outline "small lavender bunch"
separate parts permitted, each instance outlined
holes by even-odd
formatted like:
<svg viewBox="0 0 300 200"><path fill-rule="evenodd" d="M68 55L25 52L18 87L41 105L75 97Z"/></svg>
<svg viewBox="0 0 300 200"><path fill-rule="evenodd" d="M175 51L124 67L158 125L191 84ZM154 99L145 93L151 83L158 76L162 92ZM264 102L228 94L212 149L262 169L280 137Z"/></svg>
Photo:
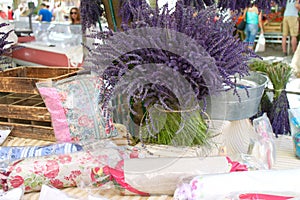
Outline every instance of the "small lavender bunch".
<svg viewBox="0 0 300 200"><path fill-rule="evenodd" d="M290 128L289 119L288 115L289 103L285 89L288 82L292 74L292 68L288 64L280 62L269 63L265 61L255 61L249 65L252 70L258 71L266 73L270 80L273 86L273 92L274 96L272 101L271 108L267 114L270 119L271 124L276 137L280 134L290 133Z"/></svg>
<svg viewBox="0 0 300 200"><path fill-rule="evenodd" d="M286 92L284 89L276 99L274 99L271 111L269 114L270 115L270 119L273 130L276 136L284 134L290 134L291 132L290 127L288 110L290 109L289 105L289 101L288 101Z"/></svg>
<svg viewBox="0 0 300 200"><path fill-rule="evenodd" d="M81 15L82 21L81 19L83 33L84 32L85 32L88 27L89 29L92 25L96 25L99 19L99 17L101 17L104 11L101 6L102 2L101 0L84 0L80 2L80 9Z"/></svg>
<svg viewBox="0 0 300 200"><path fill-rule="evenodd" d="M147 5L146 1L144 0L133 0L135 1L129 0L120 0L119 3L120 4L119 7L120 7L118 15L121 17L123 23L127 23L132 20L133 16L133 15L131 11L138 8L142 5Z"/></svg>

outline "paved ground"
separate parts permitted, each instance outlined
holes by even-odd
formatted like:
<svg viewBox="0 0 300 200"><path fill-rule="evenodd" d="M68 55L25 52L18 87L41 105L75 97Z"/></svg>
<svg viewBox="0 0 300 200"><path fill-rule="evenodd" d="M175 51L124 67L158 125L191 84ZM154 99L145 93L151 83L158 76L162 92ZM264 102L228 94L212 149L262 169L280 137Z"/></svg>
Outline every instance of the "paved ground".
<svg viewBox="0 0 300 200"><path fill-rule="evenodd" d="M282 51L281 44L268 44L267 42L265 52L257 53L257 54L261 56L265 59L283 60L284 60L290 63L292 58L292 55L288 55L287 57L284 57Z"/></svg>

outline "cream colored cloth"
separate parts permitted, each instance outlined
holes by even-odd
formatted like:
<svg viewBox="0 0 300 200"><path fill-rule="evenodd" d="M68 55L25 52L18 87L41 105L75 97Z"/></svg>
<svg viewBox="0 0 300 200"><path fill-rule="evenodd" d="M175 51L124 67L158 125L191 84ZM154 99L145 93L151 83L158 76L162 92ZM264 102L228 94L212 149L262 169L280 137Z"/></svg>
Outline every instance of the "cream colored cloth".
<svg viewBox="0 0 300 200"><path fill-rule="evenodd" d="M292 59L291 66L297 75L298 74L300 73L300 41L299 43Z"/></svg>

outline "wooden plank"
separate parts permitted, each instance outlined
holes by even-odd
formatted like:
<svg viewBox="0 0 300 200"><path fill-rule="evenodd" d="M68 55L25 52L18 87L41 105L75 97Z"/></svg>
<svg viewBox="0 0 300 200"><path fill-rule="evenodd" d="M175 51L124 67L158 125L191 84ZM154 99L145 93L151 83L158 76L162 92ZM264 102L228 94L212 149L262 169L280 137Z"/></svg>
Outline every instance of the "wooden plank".
<svg viewBox="0 0 300 200"><path fill-rule="evenodd" d="M7 77L1 77L0 82L0 92L22 93L37 94L39 94L37 89L36 86L36 82L41 81L42 81L41 79L25 78Z"/></svg>
<svg viewBox="0 0 300 200"><path fill-rule="evenodd" d="M35 125L29 125L14 123L4 122L0 122L0 125L9 126L13 127L13 129L10 135L13 136L22 138L26 138L42 140L51 141L56 141L54 134L53 128L52 127L48 127Z"/></svg>
<svg viewBox="0 0 300 200"><path fill-rule="evenodd" d="M264 26L264 33L274 33L274 32L282 34L282 32L281 23L269 23L265 25Z"/></svg>
<svg viewBox="0 0 300 200"><path fill-rule="evenodd" d="M56 79L59 77L64 76L62 77L67 76L71 74L76 73L78 72L80 68L76 68L58 67L25 67L24 69L24 73L25 77L31 78L46 79Z"/></svg>
<svg viewBox="0 0 300 200"><path fill-rule="evenodd" d="M46 107L36 107L28 106L12 105L8 105L0 104L0 117L3 118L22 119L26 120L41 121L51 122L51 117Z"/></svg>
<svg viewBox="0 0 300 200"><path fill-rule="evenodd" d="M41 81L50 80L56 81L65 78L76 75L78 71L82 70L82 68L76 68L56 67L18 67L11 69L0 72L0 92L20 93L35 94L39 94L39 93L36 87L36 83Z"/></svg>
<svg viewBox="0 0 300 200"><path fill-rule="evenodd" d="M16 67L18 68L14 68L8 69L6 70L1 72L0 75L0 77L16 77L20 76L20 72L21 74L24 69L24 67Z"/></svg>

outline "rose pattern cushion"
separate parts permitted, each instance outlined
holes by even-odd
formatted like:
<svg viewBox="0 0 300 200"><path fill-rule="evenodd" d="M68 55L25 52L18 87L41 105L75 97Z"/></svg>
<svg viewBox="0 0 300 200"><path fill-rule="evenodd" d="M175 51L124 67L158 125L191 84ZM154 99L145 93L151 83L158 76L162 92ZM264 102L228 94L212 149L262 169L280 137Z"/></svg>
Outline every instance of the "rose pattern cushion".
<svg viewBox="0 0 300 200"><path fill-rule="evenodd" d="M117 135L117 131L112 122L111 118L107 119L106 113L102 112L101 106L99 104L98 99L100 95L100 90L103 83L102 79L93 74L82 74L54 82L49 82L49 81L37 83L37 87L51 115L52 124L57 141L65 142L74 141L89 140L113 137Z"/></svg>
<svg viewBox="0 0 300 200"><path fill-rule="evenodd" d="M40 191L41 187L43 184L59 188L72 187L76 186L83 181L89 184L85 186L101 186L110 180L110 175L103 173L102 169L109 168L113 168L120 169L120 165L122 158L118 150L114 149L110 149L98 149L102 152L96 152L82 151L70 154L54 155L42 157L31 158L27 158L23 160L17 161L9 166L8 171L0 173L0 182L3 189L7 191L13 188L17 188L21 186L25 186L25 192Z"/></svg>

